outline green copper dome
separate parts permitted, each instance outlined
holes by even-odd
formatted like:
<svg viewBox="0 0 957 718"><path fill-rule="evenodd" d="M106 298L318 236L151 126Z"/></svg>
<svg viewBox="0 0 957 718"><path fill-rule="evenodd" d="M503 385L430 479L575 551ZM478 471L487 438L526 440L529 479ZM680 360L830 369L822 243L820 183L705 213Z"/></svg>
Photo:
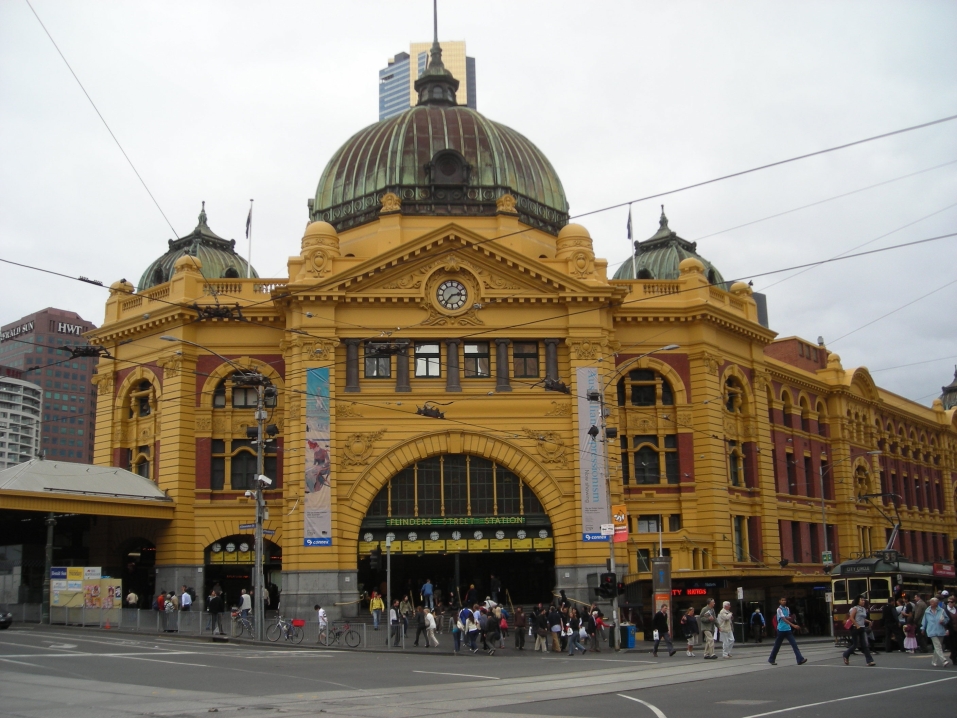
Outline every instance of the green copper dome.
<svg viewBox="0 0 957 718"><path fill-rule="evenodd" d="M615 273L614 279L649 279L672 280L680 278L679 265L684 259L691 257L703 262L705 275L711 284L722 285L726 282L715 266L696 252L696 243L681 239L670 227L662 205L659 229L652 237L642 242L635 242L635 254L633 259L626 260Z"/></svg>
<svg viewBox="0 0 957 718"><path fill-rule="evenodd" d="M169 240L169 248L166 253L149 265L139 280L137 291L142 291L169 281L172 276L175 262L181 257L190 255L198 258L201 262L203 276L207 279L232 278L247 278L248 264L246 260L235 252L235 240L227 240L218 236L208 227L204 201L197 226L190 234L175 240ZM258 274L254 268L249 276L258 278Z"/></svg>
<svg viewBox="0 0 957 718"><path fill-rule="evenodd" d="M560 179L548 159L533 143L516 131L488 119L473 109L454 104L458 83L441 63L441 50L435 42L429 67L414 85L419 93L419 105L360 130L333 155L322 175L310 207L311 221L328 221L340 231L377 219L383 194L392 192L401 200L401 213L412 215L486 216L497 214L496 200L507 194L514 196L520 221L554 234L568 222L568 205Z"/></svg>

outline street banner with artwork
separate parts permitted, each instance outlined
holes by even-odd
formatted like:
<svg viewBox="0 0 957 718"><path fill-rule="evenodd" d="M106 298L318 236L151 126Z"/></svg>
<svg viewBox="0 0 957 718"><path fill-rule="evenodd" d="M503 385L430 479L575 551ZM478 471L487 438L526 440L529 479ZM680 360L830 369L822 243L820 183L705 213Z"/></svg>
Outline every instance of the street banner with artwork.
<svg viewBox="0 0 957 718"><path fill-rule="evenodd" d="M307 373L305 420L306 424L304 520L304 547L332 546L332 499L330 479L330 422L329 399L329 369L324 367L309 369Z"/></svg>
<svg viewBox="0 0 957 718"><path fill-rule="evenodd" d="M612 515L614 527L614 543L627 542L629 534L627 506L624 504L612 505Z"/></svg>
<svg viewBox="0 0 957 718"><path fill-rule="evenodd" d="M601 402L588 400L588 393L602 390L597 368L593 367L580 367L576 369L579 440L579 453L580 483L583 541L588 542L610 541L610 536L601 534L601 525L607 522L609 511L605 472L605 441L603 436L590 436L589 431L593 426L599 429L603 426L601 414Z"/></svg>

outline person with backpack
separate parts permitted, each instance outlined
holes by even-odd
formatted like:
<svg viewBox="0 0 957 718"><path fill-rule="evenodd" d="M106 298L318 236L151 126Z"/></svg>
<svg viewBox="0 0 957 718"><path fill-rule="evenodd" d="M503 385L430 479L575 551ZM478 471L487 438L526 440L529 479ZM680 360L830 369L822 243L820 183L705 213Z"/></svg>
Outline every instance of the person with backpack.
<svg viewBox="0 0 957 718"><path fill-rule="evenodd" d="M763 636L766 625L764 617L761 612L760 607L756 607L751 616L750 625L752 633L755 638L756 643L761 643L763 640Z"/></svg>
<svg viewBox="0 0 957 718"><path fill-rule="evenodd" d="M773 647L770 655L768 661L771 665L776 665L776 658L779 650L784 640L787 640L794 651L797 665L802 665L808 661L801 653L793 636L793 631L799 628L798 624L790 617L790 611L787 605L787 598L782 596L779 600L779 605L776 611L776 624L777 633Z"/></svg>

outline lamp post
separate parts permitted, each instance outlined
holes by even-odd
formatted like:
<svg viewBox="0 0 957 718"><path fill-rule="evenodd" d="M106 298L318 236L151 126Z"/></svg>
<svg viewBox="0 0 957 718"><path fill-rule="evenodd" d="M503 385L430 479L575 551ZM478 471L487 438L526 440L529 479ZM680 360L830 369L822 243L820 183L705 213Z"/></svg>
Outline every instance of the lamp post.
<svg viewBox="0 0 957 718"><path fill-rule="evenodd" d="M265 508L263 489L272 484L272 480L264 475L265 422L267 418L265 407L266 392L275 392L275 388L263 374L243 368L234 362L203 345L168 335L164 335L160 338L165 341L185 343L208 352L219 358L236 370L238 375L234 379L235 384L245 386L255 386L257 393L257 402L255 416L257 424L255 431L257 450L257 468L253 491L246 491L246 496L255 499L255 526L253 584L255 640L263 641L265 637L263 554L263 527Z"/></svg>
<svg viewBox="0 0 957 718"><path fill-rule="evenodd" d="M600 406L601 430L605 446L604 455L604 464L608 505L608 522L613 525L614 521L611 508L611 494L610 467L608 447L608 433L604 403L604 395L609 385L624 368L652 354L662 351L667 351L679 348L678 344L670 344L632 358L619 367L598 392L589 392L587 399L591 401L598 401ZM612 617L614 628L614 644L616 652L620 650L620 639L618 610L617 581L614 534L609 537L609 572L616 575L616 586L611 598L612 604ZM592 436L593 440L597 440L597 430Z"/></svg>

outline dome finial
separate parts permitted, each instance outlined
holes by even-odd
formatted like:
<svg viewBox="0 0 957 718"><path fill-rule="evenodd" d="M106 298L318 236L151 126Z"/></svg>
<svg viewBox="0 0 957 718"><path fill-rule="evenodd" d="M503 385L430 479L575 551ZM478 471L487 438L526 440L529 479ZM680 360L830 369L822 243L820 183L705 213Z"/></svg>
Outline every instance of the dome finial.
<svg viewBox="0 0 957 718"><path fill-rule="evenodd" d="M414 82L414 87L419 96L418 105L433 105L456 106L456 92L460 84L445 67L441 59L442 51L438 40L437 27L437 0L434 0L434 35L433 44L430 51L430 60L427 67L420 77Z"/></svg>
<svg viewBox="0 0 957 718"><path fill-rule="evenodd" d="M660 229L668 229L668 219L665 213L664 206L662 203L661 208L661 213L660 217L659 224Z"/></svg>
<svg viewBox="0 0 957 718"><path fill-rule="evenodd" d="M208 227L207 222L207 216L205 210L205 201L202 201L201 211L198 217L198 223L197 228L201 227L206 226Z"/></svg>

